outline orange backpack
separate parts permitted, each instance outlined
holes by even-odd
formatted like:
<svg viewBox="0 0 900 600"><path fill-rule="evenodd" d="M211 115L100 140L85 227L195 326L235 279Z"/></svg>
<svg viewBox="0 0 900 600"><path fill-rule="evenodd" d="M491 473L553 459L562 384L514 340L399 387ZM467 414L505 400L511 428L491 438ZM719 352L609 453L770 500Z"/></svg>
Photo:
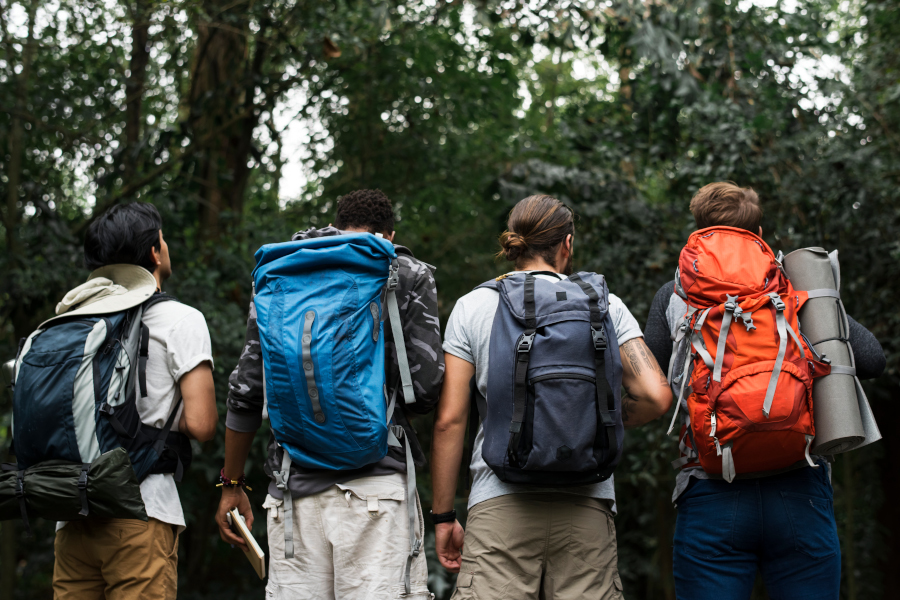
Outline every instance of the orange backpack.
<svg viewBox="0 0 900 600"><path fill-rule="evenodd" d="M676 335L670 378L675 376L673 366L677 359L685 362L681 377L673 379L673 386L680 391L678 404L686 394L688 413L680 446L683 457L674 463L675 468L700 465L709 474L720 475L730 483L736 476L789 469L800 462L815 466L808 452L815 435L812 400L812 378L829 374L830 367L819 360L799 331L798 312L808 298L807 292L794 290L775 255L762 239L746 230L728 227L712 227L693 232L680 255L674 290L689 306Z"/></svg>

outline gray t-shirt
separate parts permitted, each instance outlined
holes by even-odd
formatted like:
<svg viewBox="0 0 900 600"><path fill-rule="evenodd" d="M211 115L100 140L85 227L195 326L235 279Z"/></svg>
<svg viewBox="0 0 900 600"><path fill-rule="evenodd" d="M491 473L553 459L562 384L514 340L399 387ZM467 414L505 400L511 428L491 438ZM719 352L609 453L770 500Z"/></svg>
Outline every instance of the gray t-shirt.
<svg viewBox="0 0 900 600"><path fill-rule="evenodd" d="M499 294L492 289L481 288L473 291L458 300L449 318L443 344L444 351L475 365L477 385L480 393L490 402L487 392L490 337L494 318L499 302ZM514 493L561 492L611 500L615 512L615 497L613 476L601 483L585 486L553 489L502 482L482 458L481 450L484 437L483 429L480 425L474 446L470 468L473 475L473 481L468 503L468 508L492 498ZM623 302L615 295L609 293L609 311L614 323L619 346L632 339L643 336L638 323ZM536 275L551 282L557 280L549 275Z"/></svg>

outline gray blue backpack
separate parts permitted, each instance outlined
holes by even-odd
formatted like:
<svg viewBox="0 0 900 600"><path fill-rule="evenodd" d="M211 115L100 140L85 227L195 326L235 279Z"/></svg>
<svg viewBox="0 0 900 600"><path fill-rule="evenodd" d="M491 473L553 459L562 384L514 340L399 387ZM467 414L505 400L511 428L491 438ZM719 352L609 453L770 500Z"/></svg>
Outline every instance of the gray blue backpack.
<svg viewBox="0 0 900 600"><path fill-rule="evenodd" d="M185 435L170 431L182 401L177 402L162 429L142 424L136 405L137 398L147 396L146 371L150 333L141 316L151 305L174 298L158 292L142 304L118 313L53 319L21 341L13 373L13 430L16 464L4 464L0 473L0 521L20 517L28 524L29 516L67 522L92 517L147 519L138 484L150 473L173 473L178 481L191 459L191 443Z"/></svg>
<svg viewBox="0 0 900 600"><path fill-rule="evenodd" d="M621 457L624 433L620 402L622 367L614 325L608 313L608 290L603 275L581 272L562 280L555 273L531 272L503 276L480 285L498 291L500 298L491 333L487 401L472 402L481 414L484 430L483 459L503 482L560 487L590 484L609 479ZM538 278L537 274L552 275L560 280L554 281Z"/></svg>

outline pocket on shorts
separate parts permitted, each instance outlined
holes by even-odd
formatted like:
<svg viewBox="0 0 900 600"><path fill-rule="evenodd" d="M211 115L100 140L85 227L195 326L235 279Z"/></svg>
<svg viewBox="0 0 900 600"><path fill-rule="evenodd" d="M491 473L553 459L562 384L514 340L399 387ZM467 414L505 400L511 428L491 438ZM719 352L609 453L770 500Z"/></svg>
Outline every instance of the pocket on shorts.
<svg viewBox="0 0 900 600"><path fill-rule="evenodd" d="M396 485L388 481L380 482L371 480L380 478L367 478L363 481L338 485L340 496L334 499L333 510L323 510L323 518L340 531L340 545L337 549L344 567L366 566L378 569L396 569L400 563L404 564L409 551L408 514L405 499L405 485Z"/></svg>
<svg viewBox="0 0 900 600"><path fill-rule="evenodd" d="M838 550L839 544L831 499L788 492L782 492L784 505L792 526L795 546L796 550L814 559L823 559L834 555Z"/></svg>
<svg viewBox="0 0 900 600"><path fill-rule="evenodd" d="M475 593L475 580L477 576L477 573L471 572L460 572L457 578L456 589L452 597L452 600L477 600L477 596Z"/></svg>

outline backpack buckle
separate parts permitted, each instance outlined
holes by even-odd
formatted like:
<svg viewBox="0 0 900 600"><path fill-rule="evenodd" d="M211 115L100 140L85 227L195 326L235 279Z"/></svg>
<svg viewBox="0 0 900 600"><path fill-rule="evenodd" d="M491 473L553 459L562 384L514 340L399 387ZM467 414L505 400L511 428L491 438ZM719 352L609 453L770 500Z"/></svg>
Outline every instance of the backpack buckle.
<svg viewBox="0 0 900 600"><path fill-rule="evenodd" d="M517 353L529 353L533 345L534 339L536 334L534 332L530 334L523 333L518 342L516 349Z"/></svg>
<svg viewBox="0 0 900 600"><path fill-rule="evenodd" d="M786 307L782 299L778 295L774 293L770 295L771 300L777 311L784 311Z"/></svg>
<svg viewBox="0 0 900 600"><path fill-rule="evenodd" d="M734 313L737 307L736 303L734 301L728 300L724 305L725 310Z"/></svg>
<svg viewBox="0 0 900 600"><path fill-rule="evenodd" d="M601 352L607 350L607 340L604 327L600 325L599 329L595 329L592 325L591 329L593 344L596 351Z"/></svg>
<svg viewBox="0 0 900 600"><path fill-rule="evenodd" d="M387 282L387 289L393 291L398 287L399 281L399 265L396 259L392 261L389 272L389 276Z"/></svg>

